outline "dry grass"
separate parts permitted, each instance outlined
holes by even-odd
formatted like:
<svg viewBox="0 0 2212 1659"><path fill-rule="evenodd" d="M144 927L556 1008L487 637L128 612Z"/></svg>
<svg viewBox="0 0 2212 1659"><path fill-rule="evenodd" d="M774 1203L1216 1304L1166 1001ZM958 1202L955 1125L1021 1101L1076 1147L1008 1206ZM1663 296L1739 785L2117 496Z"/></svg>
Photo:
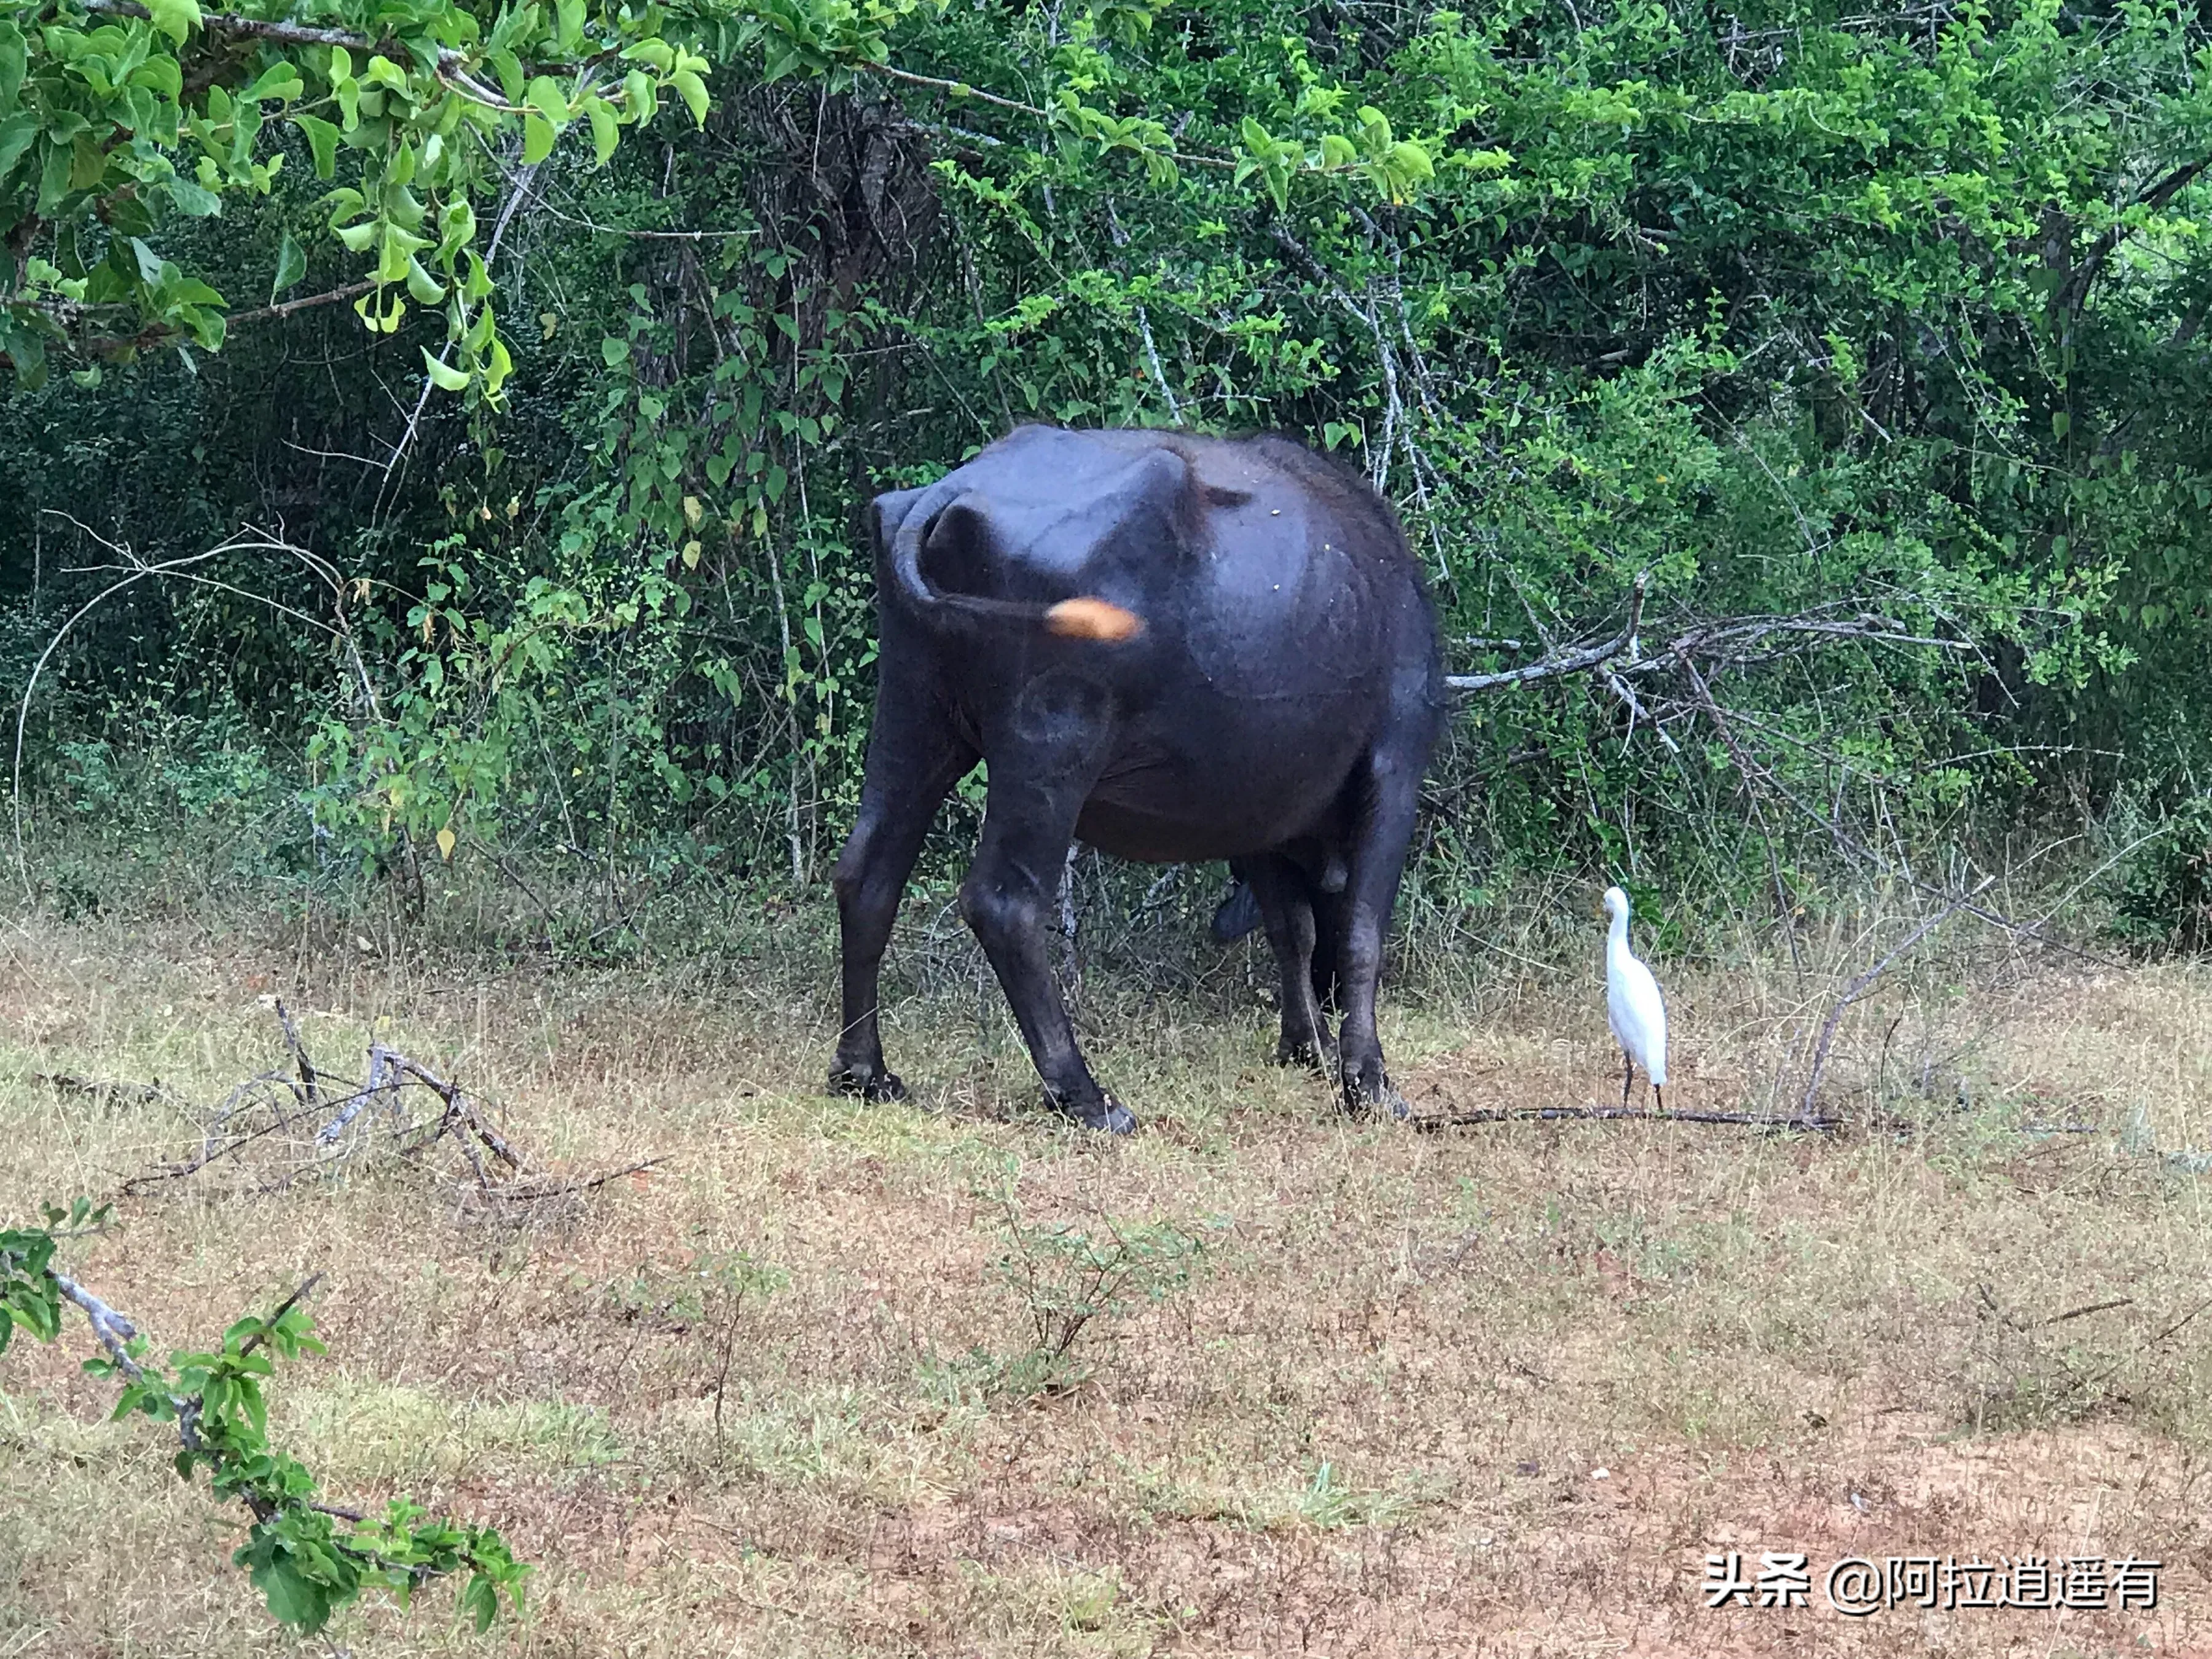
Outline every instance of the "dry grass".
<svg viewBox="0 0 2212 1659"><path fill-rule="evenodd" d="M117 1184L193 1139L173 1103L53 1090L38 1073L147 1080L203 1102L282 1056L263 994L290 991L319 1056L355 1062L372 1030L505 1105L507 1129L544 1163L572 1170L667 1162L519 1224L485 1224L441 1179L388 1163L267 1196L190 1185L124 1203L118 1231L79 1249L84 1279L179 1346L323 1270L315 1310L332 1351L279 1382L278 1431L346 1498L405 1492L496 1522L541 1570L526 1625L479 1642L434 1601L410 1619L372 1608L334 1632L348 1653L930 1654L2204 1651L2212 1640L2212 1553L2199 1476L2212 1436L2212 1318L2167 1330L2212 1288L2212 1226L2190 1148L2212 1148L2212 977L2188 967L2106 972L1995 955L1986 935L1886 985L1844 1024L1830 1097L1924 1119L1922 1133L1818 1137L1649 1123L1516 1124L1430 1134L1341 1121L1319 1085L1275 1071L1266 1009L1094 1000L1094 1060L1149 1125L1133 1143L1109 1146L1048 1121L1003 1017L962 991L902 1004L890 1042L919 1105L868 1108L813 1092L831 1043L825 986L723 997L622 974L513 975L457 990L399 967L325 967L300 986L295 955L163 933L17 929L0 970L0 1216ZM148 1425L112 1424L71 1350L12 1349L0 1373L0 1655L247 1653L284 1648L227 1559L239 1517L175 1481ZM1704 1613L1696 1589L1708 1548L1871 1554L2140 1554L2168 1563L2156 1614ZM1012 1158L1024 1218L1176 1222L1212 1242L1189 1287L1084 1333L1087 1381L1024 1401L1004 1392L1029 1312L992 1267L1009 1243L987 1190ZM1456 1011L1395 1006L1385 1036L1417 1105L1585 1103L1618 1088L1595 984L1531 975ZM1670 974L1682 1107L1793 1105L1805 1045L1854 948L1839 933L1820 970ZM712 1277L740 1250L788 1276L732 1304Z"/></svg>

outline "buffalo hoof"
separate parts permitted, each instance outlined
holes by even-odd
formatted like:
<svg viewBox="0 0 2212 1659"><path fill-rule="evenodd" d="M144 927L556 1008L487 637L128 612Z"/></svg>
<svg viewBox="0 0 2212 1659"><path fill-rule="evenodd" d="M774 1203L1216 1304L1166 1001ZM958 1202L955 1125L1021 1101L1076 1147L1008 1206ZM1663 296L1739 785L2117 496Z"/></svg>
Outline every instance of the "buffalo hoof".
<svg viewBox="0 0 2212 1659"><path fill-rule="evenodd" d="M1048 1090L1047 1100L1056 1109L1087 1128L1118 1136L1133 1133L1138 1127L1138 1121L1134 1115L1110 1095L1102 1092L1096 1104L1086 1107L1068 1103Z"/></svg>
<svg viewBox="0 0 2212 1659"><path fill-rule="evenodd" d="M1370 1080L1350 1078L1344 1080L1341 1099L1345 1111L1354 1117L1384 1117L1401 1122L1411 1117L1410 1105L1384 1074Z"/></svg>
<svg viewBox="0 0 2212 1659"><path fill-rule="evenodd" d="M908 1091L902 1079L890 1070L864 1070L841 1066L830 1073L828 1084L831 1092L849 1097L857 1097L872 1103L897 1102L905 1099Z"/></svg>
<svg viewBox="0 0 2212 1659"><path fill-rule="evenodd" d="M1324 1078L1334 1075L1337 1068L1335 1049L1310 1041L1302 1043L1295 1043L1285 1041L1279 1042L1275 1063L1283 1067L1301 1066Z"/></svg>

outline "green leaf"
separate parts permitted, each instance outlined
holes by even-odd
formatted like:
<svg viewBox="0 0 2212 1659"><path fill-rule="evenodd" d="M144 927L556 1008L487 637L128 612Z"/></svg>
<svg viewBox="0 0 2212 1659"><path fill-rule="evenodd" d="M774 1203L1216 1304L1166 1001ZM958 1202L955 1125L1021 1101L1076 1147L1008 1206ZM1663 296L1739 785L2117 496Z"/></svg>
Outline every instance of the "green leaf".
<svg viewBox="0 0 2212 1659"><path fill-rule="evenodd" d="M633 69L626 74L623 83L624 99L628 112L634 122L642 124L650 120L658 112L657 95L649 77L641 70Z"/></svg>
<svg viewBox="0 0 2212 1659"><path fill-rule="evenodd" d="M155 27L178 45L184 44L191 29L202 26L203 15L197 0L149 0L147 9Z"/></svg>
<svg viewBox="0 0 2212 1659"><path fill-rule="evenodd" d="M1388 154L1388 161L1401 176L1409 179L1425 181L1434 178L1434 167L1426 149L1419 143L1411 141L1401 141L1393 145Z"/></svg>
<svg viewBox="0 0 2212 1659"><path fill-rule="evenodd" d="M309 145L317 178L326 180L334 178L335 147L340 132L335 125L316 117L295 113L290 118L304 135Z"/></svg>
<svg viewBox="0 0 2212 1659"><path fill-rule="evenodd" d="M150 284L161 281L163 261L141 238L130 238L130 247L134 257L137 273L141 280Z"/></svg>
<svg viewBox="0 0 2212 1659"><path fill-rule="evenodd" d="M46 142L36 202L37 210L41 214L50 213L67 196L75 161L73 147L48 137Z"/></svg>
<svg viewBox="0 0 2212 1659"><path fill-rule="evenodd" d="M494 337L484 373L484 392L487 398L496 399L506 380L512 374L513 367L511 356L502 339Z"/></svg>
<svg viewBox="0 0 2212 1659"><path fill-rule="evenodd" d="M671 82L689 108L697 125L703 130L709 108L708 96L703 82L696 73L686 69L679 69L671 77Z"/></svg>
<svg viewBox="0 0 2212 1659"><path fill-rule="evenodd" d="M586 101L586 112L590 122L593 138L595 166L604 167L614 154L618 140L618 125L614 112L603 99L594 96Z"/></svg>
<svg viewBox="0 0 2212 1659"><path fill-rule="evenodd" d="M568 102L554 81L549 76L540 75L531 81L523 100L526 105L538 111L556 133L564 127L571 118Z"/></svg>
<svg viewBox="0 0 2212 1659"><path fill-rule="evenodd" d="M25 40L18 26L11 21L0 20L0 109L6 109L15 104L27 70L27 52ZM0 162L0 176L4 176L8 165Z"/></svg>
<svg viewBox="0 0 2212 1659"><path fill-rule="evenodd" d="M487 1631L497 1613L497 1600L495 1589L489 1578L480 1572L471 1576L459 1599L460 1609L471 1618L477 1633Z"/></svg>
<svg viewBox="0 0 2212 1659"><path fill-rule="evenodd" d="M176 59L165 54L153 56L131 73L129 84L147 89L164 100L175 100L182 92L182 73ZM143 120L138 123L142 130L151 124Z"/></svg>
<svg viewBox="0 0 2212 1659"><path fill-rule="evenodd" d="M272 303L277 295L297 283L305 276L307 263L303 251L288 228L283 232L278 250L276 271L270 291Z"/></svg>
<svg viewBox="0 0 2212 1659"><path fill-rule="evenodd" d="M428 307L441 303L446 296L445 289L422 264L419 258L410 256L408 261L405 280L410 295L419 303Z"/></svg>
<svg viewBox="0 0 2212 1659"><path fill-rule="evenodd" d="M256 102L270 100L288 101L300 97L304 90L304 84L295 68L291 64L281 62L266 70L243 92L236 95L240 102Z"/></svg>
<svg viewBox="0 0 2212 1659"><path fill-rule="evenodd" d="M558 51L565 56L574 56L581 42L586 10L583 0L556 0L556 41Z"/></svg>
<svg viewBox="0 0 2212 1659"><path fill-rule="evenodd" d="M630 347L626 341L612 337L603 337L601 349L604 363L610 368L617 368L629 361L631 355Z"/></svg>
<svg viewBox="0 0 2212 1659"><path fill-rule="evenodd" d="M1261 174L1278 212L1287 211L1290 180L1287 169L1279 160L1271 157L1261 165Z"/></svg>
<svg viewBox="0 0 2212 1659"><path fill-rule="evenodd" d="M0 181L5 180L36 137L39 129L38 118L27 112L20 112L0 119Z"/></svg>
<svg viewBox="0 0 2212 1659"><path fill-rule="evenodd" d="M486 58L499 82L502 94L510 105L522 102L525 78L520 60L512 51L501 48L489 51Z"/></svg>
<svg viewBox="0 0 2212 1659"><path fill-rule="evenodd" d="M551 153L557 136L555 129L540 116L533 112L524 116L524 143L522 157L525 165L534 165L545 160Z"/></svg>
<svg viewBox="0 0 2212 1659"><path fill-rule="evenodd" d="M292 1551L265 1526L254 1529L262 1535L238 1553L242 1565L250 1565L250 1577L263 1594L271 1614L278 1622L308 1634L319 1631L327 1621L331 1608L329 1589L304 1576L295 1565Z"/></svg>
<svg viewBox="0 0 2212 1659"><path fill-rule="evenodd" d="M434 359L425 348L422 352L426 370L431 381L441 390L454 392L465 391L469 384L469 377L465 372Z"/></svg>
<svg viewBox="0 0 2212 1659"><path fill-rule="evenodd" d="M220 213L222 204L217 195L197 184L179 177L168 180L167 186L167 191L179 210L191 216L200 217L214 216Z"/></svg>

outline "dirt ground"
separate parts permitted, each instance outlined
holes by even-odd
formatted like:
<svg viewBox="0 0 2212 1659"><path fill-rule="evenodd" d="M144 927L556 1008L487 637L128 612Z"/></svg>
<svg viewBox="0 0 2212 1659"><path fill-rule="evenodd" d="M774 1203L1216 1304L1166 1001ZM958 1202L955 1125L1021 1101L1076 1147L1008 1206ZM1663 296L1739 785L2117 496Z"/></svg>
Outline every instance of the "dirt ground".
<svg viewBox="0 0 2212 1659"><path fill-rule="evenodd" d="M240 1079L288 1062L270 1000L285 995L319 1065L357 1078L379 1040L477 1091L537 1173L577 1180L656 1160L596 1187L487 1206L458 1158L363 1155L304 1180L266 1148L120 1199L112 1231L70 1247L71 1270L169 1347L194 1345L320 1272L312 1305L330 1351L279 1374L271 1428L345 1504L403 1494L499 1527L537 1570L525 1619L475 1638L443 1595L347 1613L331 1636L349 1655L1326 1654L2212 1653L2212 1560L2202 1453L2212 1442L2212 1253L2199 1149L2212 1148L2212 975L2185 966L2111 969L2060 955L1943 957L1892 976L1843 1023L1822 1099L1864 1126L1831 1134L1657 1121L1519 1121L1428 1130L1343 1120L1318 1082L1278 1069L1260 996L1207 1006L1092 988L1084 1015L1097 1070L1146 1120L1131 1143L1107 1146L1046 1117L1001 1007L958 990L901 1000L886 1039L915 1099L872 1107L817 1093L832 1039L827 988L619 969L460 973L356 953L305 973L297 952L182 930L39 926L9 932L0 976L0 1218L82 1193L98 1198L199 1146L210 1111ZM0 1656L289 1650L228 1559L243 1517L174 1478L158 1425L110 1422L81 1323L52 1349L19 1340L0 1361ZM1515 983L1462 1008L1391 1000L1384 1037L1420 1115L1605 1103L1619 1092L1591 973ZM1671 973L1679 1109L1765 1112L1794 1105L1835 975L1753 968ZM2156 1608L1832 1610L1820 1586L1839 1558L2158 1560ZM1042 1364L1036 1322L1060 1304L1054 1225L1109 1250L1160 1237L1190 1244ZM1705 1607L1707 1557L1807 1556L1809 1606Z"/></svg>

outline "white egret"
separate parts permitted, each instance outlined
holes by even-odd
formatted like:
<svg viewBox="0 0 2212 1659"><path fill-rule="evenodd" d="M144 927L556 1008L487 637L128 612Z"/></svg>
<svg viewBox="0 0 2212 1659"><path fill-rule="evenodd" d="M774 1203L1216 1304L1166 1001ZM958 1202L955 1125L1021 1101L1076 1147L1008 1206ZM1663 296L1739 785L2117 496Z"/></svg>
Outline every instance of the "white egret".
<svg viewBox="0 0 2212 1659"><path fill-rule="evenodd" d="M1612 887L1604 894L1603 907L1610 921L1606 955L1608 1024L1623 1050L1626 1063L1622 1104L1626 1107L1636 1067L1640 1064L1650 1079L1655 1103L1664 1112L1663 1091L1667 1072L1666 1012L1660 990L1648 967L1633 955L1629 944L1630 901L1620 887Z"/></svg>

